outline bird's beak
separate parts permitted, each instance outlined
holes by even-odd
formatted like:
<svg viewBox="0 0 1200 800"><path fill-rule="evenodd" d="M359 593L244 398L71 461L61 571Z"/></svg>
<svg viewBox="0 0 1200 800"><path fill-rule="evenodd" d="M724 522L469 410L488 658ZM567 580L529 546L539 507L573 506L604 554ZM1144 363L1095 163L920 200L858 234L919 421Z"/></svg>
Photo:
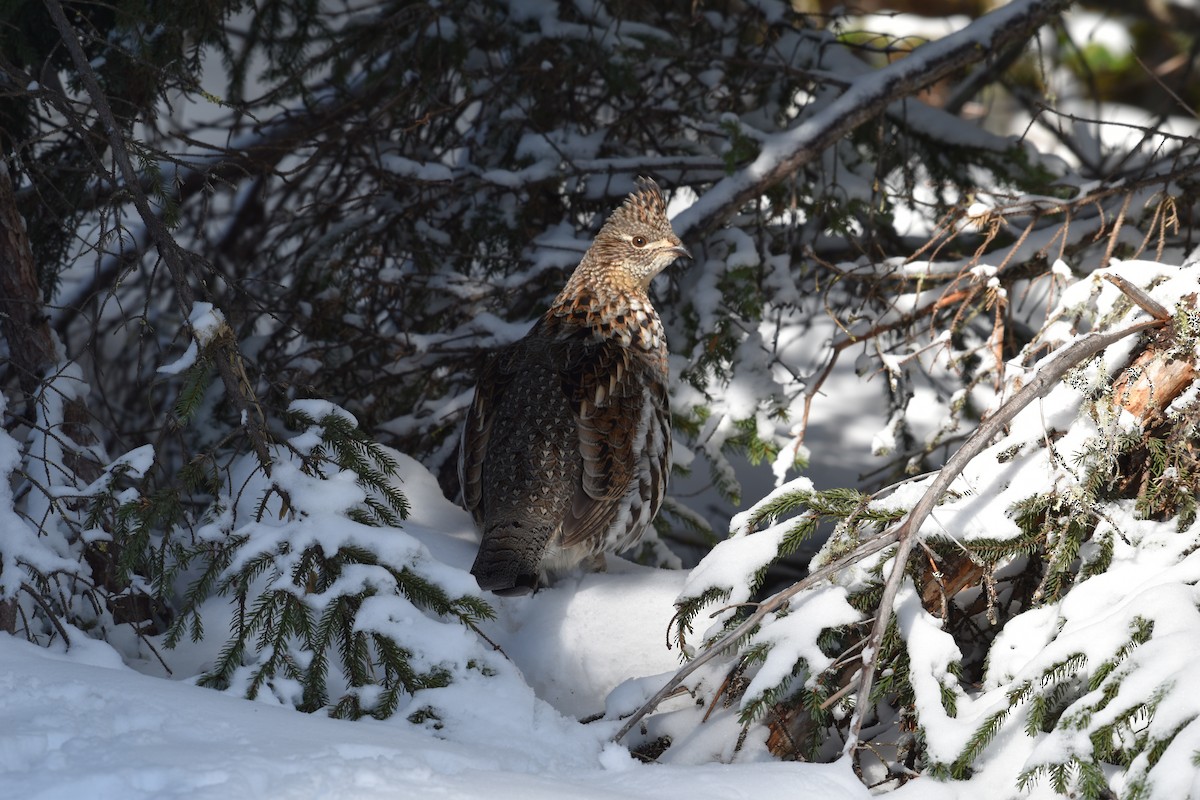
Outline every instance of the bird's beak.
<svg viewBox="0 0 1200 800"><path fill-rule="evenodd" d="M691 259L692 257L690 251L679 242L668 249L668 250L675 258L683 257Z"/></svg>

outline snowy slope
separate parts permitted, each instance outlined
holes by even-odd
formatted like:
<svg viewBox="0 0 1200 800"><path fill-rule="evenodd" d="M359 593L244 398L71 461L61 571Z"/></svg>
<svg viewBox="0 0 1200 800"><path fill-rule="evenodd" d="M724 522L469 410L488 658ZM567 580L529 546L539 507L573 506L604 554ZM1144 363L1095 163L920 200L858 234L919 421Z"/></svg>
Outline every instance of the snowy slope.
<svg viewBox="0 0 1200 800"><path fill-rule="evenodd" d="M607 743L619 723L611 719L583 725L575 720L603 711L606 694L626 678L667 672L677 666L677 654L665 648L665 632L685 573L649 569L614 560L609 573L571 578L530 598L493 599L498 618L483 629L504 651L494 676L470 675L412 702L436 704L441 720L414 726L403 711L388 721L343 721L286 709L265 691L257 703L191 684L219 645L223 610L216 604L206 619L211 640L162 651L177 680L143 674L125 665L115 649L73 630L71 650L38 648L19 639L0 636L0 798L51 798L133 800L140 798L318 798L429 797L614 798L618 797L765 798L799 794L817 798L862 798L868 794L847 766L769 763L687 766L646 765L632 759L625 748ZM439 496L433 478L413 460L401 457L404 490L416 502L404 531L420 540L438 562L465 571L474 551L468 515ZM154 658L136 664L152 672Z"/></svg>
<svg viewBox="0 0 1200 800"><path fill-rule="evenodd" d="M108 646L82 639L68 654L49 652L8 636L0 638L0 792L3 797L35 799L239 798L512 797L532 798L701 797L769 797L800 789L815 797L850 798L867 795L851 774L837 766L771 764L680 769L636 764L622 749L605 747L578 724L579 736L548 736L563 719L527 731L527 736L467 744L443 740L403 722L341 721L243 700L185 684L142 675L124 667Z"/></svg>

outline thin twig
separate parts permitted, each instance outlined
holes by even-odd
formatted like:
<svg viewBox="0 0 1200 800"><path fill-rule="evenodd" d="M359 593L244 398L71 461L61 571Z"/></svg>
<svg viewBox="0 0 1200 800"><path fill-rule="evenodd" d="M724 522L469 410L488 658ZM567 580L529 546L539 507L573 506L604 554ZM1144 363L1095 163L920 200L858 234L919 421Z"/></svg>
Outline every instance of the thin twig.
<svg viewBox="0 0 1200 800"><path fill-rule="evenodd" d="M499 652L506 660L513 661L498 643L484 633L480 627L472 621L469 620L464 623L489 645L494 651Z"/></svg>
<svg viewBox="0 0 1200 800"><path fill-rule="evenodd" d="M1129 192L1125 197L1122 205L1114 221L1112 230L1109 236L1105 251L1102 256L1100 262L1100 267L1105 268L1109 265L1113 253L1118 242L1119 234L1125 220L1128 209L1131 204L1133 197L1133 192Z"/></svg>
<svg viewBox="0 0 1200 800"><path fill-rule="evenodd" d="M854 689L855 685L853 678L862 671L857 669L848 682L819 705L820 710L827 710Z"/></svg>
<svg viewBox="0 0 1200 800"><path fill-rule="evenodd" d="M701 724L706 723L716 707L717 702L725 693L733 679L736 669L732 669L727 674L725 678L714 694L704 715L701 720Z"/></svg>
<svg viewBox="0 0 1200 800"><path fill-rule="evenodd" d="M43 610L51 623L63 639L65 647L69 649L71 645L70 639L56 613L51 609L42 595L33 589L28 583L22 582L20 586L21 590L29 594L34 600Z"/></svg>

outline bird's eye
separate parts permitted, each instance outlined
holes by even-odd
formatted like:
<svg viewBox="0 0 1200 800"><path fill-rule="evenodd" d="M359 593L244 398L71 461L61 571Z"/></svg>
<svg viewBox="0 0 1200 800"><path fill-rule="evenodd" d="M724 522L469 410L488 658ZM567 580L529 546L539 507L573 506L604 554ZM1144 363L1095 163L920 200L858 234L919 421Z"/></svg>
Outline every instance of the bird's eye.
<svg viewBox="0 0 1200 800"><path fill-rule="evenodd" d="M642 248L646 246L647 242L646 238L640 235L633 237L632 242L634 246L638 248Z"/></svg>

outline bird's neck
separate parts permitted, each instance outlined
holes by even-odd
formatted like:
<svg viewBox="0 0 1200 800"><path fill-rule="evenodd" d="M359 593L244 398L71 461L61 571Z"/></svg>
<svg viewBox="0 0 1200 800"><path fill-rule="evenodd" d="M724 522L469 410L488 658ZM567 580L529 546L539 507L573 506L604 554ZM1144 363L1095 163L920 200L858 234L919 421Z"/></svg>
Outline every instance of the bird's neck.
<svg viewBox="0 0 1200 800"><path fill-rule="evenodd" d="M601 296L622 297L637 297L648 303L648 281L640 279L622 266L614 265L596 257L594 251L590 249L581 262L572 273L566 284L556 299L556 304L576 294L587 293Z"/></svg>
<svg viewBox="0 0 1200 800"><path fill-rule="evenodd" d="M665 357L666 349L665 335L661 321L644 290L636 286L623 285L619 282L592 279L576 281L579 269L545 314L542 323L545 332L553 336L568 337L584 336L597 341L616 341L623 345Z"/></svg>

